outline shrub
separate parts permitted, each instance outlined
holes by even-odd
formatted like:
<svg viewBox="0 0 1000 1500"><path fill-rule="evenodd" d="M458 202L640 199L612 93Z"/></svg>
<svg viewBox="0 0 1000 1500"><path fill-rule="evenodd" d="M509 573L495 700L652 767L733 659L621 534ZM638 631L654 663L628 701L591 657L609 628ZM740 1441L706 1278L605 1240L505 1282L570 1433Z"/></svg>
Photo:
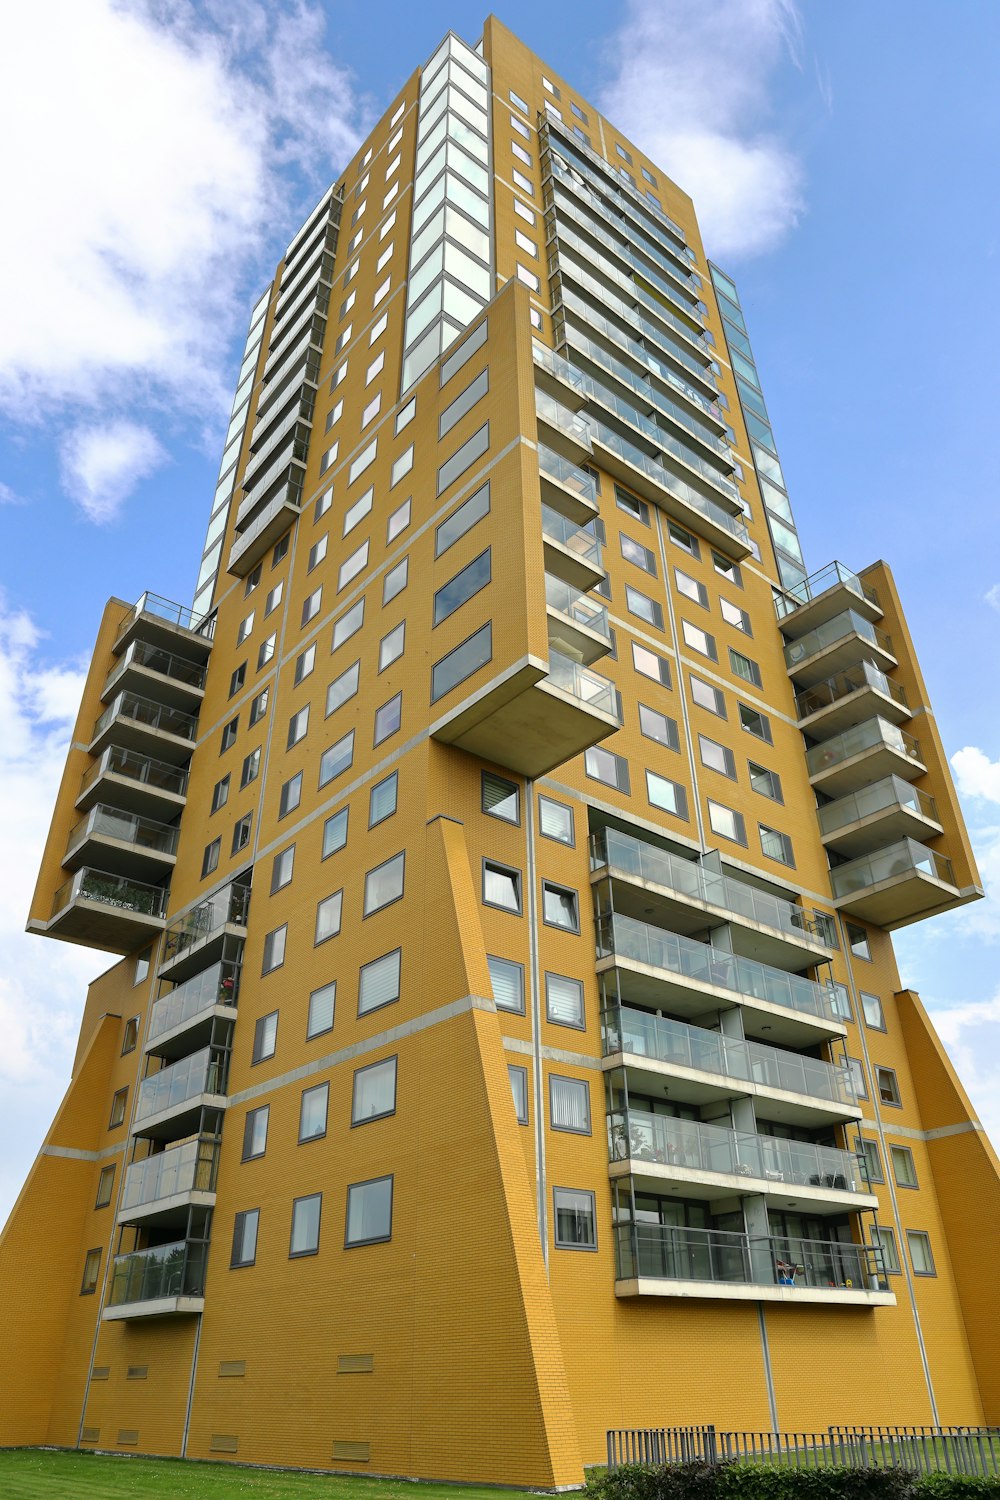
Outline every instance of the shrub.
<svg viewBox="0 0 1000 1500"><path fill-rule="evenodd" d="M713 1465L699 1461L661 1466L626 1465L595 1478L588 1485L589 1500L1000 1500L1000 1477L941 1474L925 1475L894 1467L855 1469L830 1466L810 1469L797 1469L776 1464L736 1462Z"/></svg>

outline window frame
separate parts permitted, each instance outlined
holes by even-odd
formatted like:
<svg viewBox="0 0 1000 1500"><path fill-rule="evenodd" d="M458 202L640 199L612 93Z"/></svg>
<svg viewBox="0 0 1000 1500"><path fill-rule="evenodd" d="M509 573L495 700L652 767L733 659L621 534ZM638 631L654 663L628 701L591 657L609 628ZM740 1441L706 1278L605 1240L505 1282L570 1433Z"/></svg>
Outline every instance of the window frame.
<svg viewBox="0 0 1000 1500"><path fill-rule="evenodd" d="M393 1116L397 1110L398 1078L398 1053L354 1069L352 1083L351 1110L350 1124L352 1129L375 1121ZM362 1076L376 1069L385 1069L391 1063L392 1065L392 1102L391 1107L377 1112L359 1116L357 1112L358 1098L358 1081Z"/></svg>
<svg viewBox="0 0 1000 1500"><path fill-rule="evenodd" d="M345 1220L344 1249L359 1248L368 1245L389 1242L392 1238L392 1232L394 1208L394 1174L384 1174L380 1176L347 1185ZM352 1194L357 1190L374 1186L384 1182L389 1182L389 1197L388 1210L389 1228L386 1234L353 1239L350 1236L351 1208Z"/></svg>
<svg viewBox="0 0 1000 1500"><path fill-rule="evenodd" d="M565 1187L553 1184L552 1191L552 1219L554 1248L580 1252L596 1253L598 1249L598 1232L596 1208L596 1194L591 1190ZM559 1215L560 1211L559 1194L571 1194L575 1197L582 1197L590 1199L590 1223L593 1239L592 1243L580 1240L562 1240L559 1236ZM579 1220L579 1210L573 1210ZM563 1212L570 1211L564 1207Z"/></svg>

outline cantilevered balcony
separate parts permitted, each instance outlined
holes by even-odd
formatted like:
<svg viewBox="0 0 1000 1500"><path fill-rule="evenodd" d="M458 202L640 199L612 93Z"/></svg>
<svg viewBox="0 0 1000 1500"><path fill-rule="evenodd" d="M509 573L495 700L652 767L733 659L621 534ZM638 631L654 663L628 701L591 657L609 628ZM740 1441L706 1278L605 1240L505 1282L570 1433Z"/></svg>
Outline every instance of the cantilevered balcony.
<svg viewBox="0 0 1000 1500"><path fill-rule="evenodd" d="M891 776L862 788L858 791L817 809L823 845L843 857L853 859L870 854L902 838L934 838L943 832L933 798L897 776Z"/></svg>
<svg viewBox="0 0 1000 1500"><path fill-rule="evenodd" d="M217 1172L221 1142L217 1136L204 1135L131 1163L126 1171L118 1215L118 1224L155 1224L162 1227L174 1222L184 1225L190 1207L214 1207Z"/></svg>
<svg viewBox="0 0 1000 1500"><path fill-rule="evenodd" d="M774 1208L795 1207L820 1215L878 1207L863 1174L862 1164L854 1153L791 1139L743 1132L711 1124L628 1108L608 1115L610 1170L612 1178L627 1174L648 1187L660 1185L683 1190L687 1197L716 1200L728 1193L765 1196Z"/></svg>
<svg viewBox="0 0 1000 1500"><path fill-rule="evenodd" d="M783 1237L752 1237L746 1234L649 1223L623 1222L616 1226L616 1296L658 1296L850 1306L895 1306L880 1249L838 1240L806 1240Z"/></svg>
<svg viewBox="0 0 1000 1500"><path fill-rule="evenodd" d="M197 717L180 709L130 693L119 693L95 722L89 753L94 756L99 755L112 744L171 763L186 762L191 755L197 730Z"/></svg>
<svg viewBox="0 0 1000 1500"><path fill-rule="evenodd" d="M904 688L889 678L870 661L865 661L796 693L795 703L801 729L814 738L833 736L876 715L899 725L911 716Z"/></svg>
<svg viewBox="0 0 1000 1500"><path fill-rule="evenodd" d="M140 639L148 644L199 662L206 661L211 650L215 625L214 616L197 616L187 607L146 591L120 625L113 650L119 656L135 640Z"/></svg>
<svg viewBox="0 0 1000 1500"><path fill-rule="evenodd" d="M177 984L217 963L222 958L228 939L245 939L250 895L249 885L235 884L223 888L172 923L166 934L163 959L158 972L159 977Z"/></svg>
<svg viewBox="0 0 1000 1500"><path fill-rule="evenodd" d="M176 826L103 804L96 804L71 830L63 863L66 869L78 869L85 865L96 865L109 873L154 882L168 877L174 865L179 831Z"/></svg>
<svg viewBox="0 0 1000 1500"><path fill-rule="evenodd" d="M102 1315L105 1321L202 1313L204 1309L205 1274L208 1246L205 1242L182 1240L115 1257L112 1268L109 1298Z"/></svg>
<svg viewBox="0 0 1000 1500"><path fill-rule="evenodd" d="M918 741L881 717L876 717L855 726L809 749L806 755L807 769L812 787L834 798L843 797L871 783L895 775L913 781L926 772Z"/></svg>
<svg viewBox="0 0 1000 1500"><path fill-rule="evenodd" d="M857 574L838 562L833 562L775 599L781 629L788 638L802 636L844 610L851 610L874 623L883 617L876 592L864 584Z"/></svg>
<svg viewBox="0 0 1000 1500"><path fill-rule="evenodd" d="M831 883L837 906L846 913L877 925L891 929L954 904L960 899L950 860L910 838L905 838L891 846L831 869Z"/></svg>
<svg viewBox="0 0 1000 1500"><path fill-rule="evenodd" d="M591 589L606 576L603 565L601 545L592 529L579 525L542 501L542 534L546 574L554 577L579 592Z"/></svg>
<svg viewBox="0 0 1000 1500"><path fill-rule="evenodd" d="M576 464L539 442L538 455L542 500L554 510L578 525L584 526L598 513L597 486L593 477Z"/></svg>
<svg viewBox="0 0 1000 1500"><path fill-rule="evenodd" d="M536 415L540 442L574 465L579 465L592 456L589 424L573 411L544 391L536 389L535 396Z"/></svg>
<svg viewBox="0 0 1000 1500"><path fill-rule="evenodd" d="M126 692L190 712L196 713L204 696L206 665L144 640L138 639L131 642L113 665L102 691L102 701L107 702L117 692Z"/></svg>
<svg viewBox="0 0 1000 1500"><path fill-rule="evenodd" d="M798 636L785 647L784 655L787 672L800 690L868 660L884 672L897 665L890 637L855 610L848 610L828 619L803 635Z"/></svg>
<svg viewBox="0 0 1000 1500"><path fill-rule="evenodd" d="M565 655L588 666L611 650L610 630L606 608L595 599L562 579L546 573L545 588L550 646Z"/></svg>
<svg viewBox="0 0 1000 1500"><path fill-rule="evenodd" d="M188 781L188 770L112 744L83 775L75 805L82 810L88 810L100 801L137 813L164 818L178 815L185 806Z"/></svg>
<svg viewBox="0 0 1000 1500"><path fill-rule="evenodd" d="M861 1118L851 1071L810 1056L740 1039L630 1007L609 1006L602 1014L602 1033L605 1069L624 1067L630 1091L649 1092L650 1079L660 1079L660 1089L669 1081L670 1098L676 1102L699 1105L738 1097L754 1097L766 1102L768 1118L791 1124L815 1127Z"/></svg>
<svg viewBox="0 0 1000 1500"><path fill-rule="evenodd" d="M235 1021L239 989L240 965L232 960L221 960L179 984L168 994L157 1000L151 1009L145 1047L147 1053L167 1059L176 1058L209 1043L215 1021Z"/></svg>
<svg viewBox="0 0 1000 1500"><path fill-rule="evenodd" d="M227 565L227 572L239 577L247 576L275 542L284 534L300 514L301 483L296 487L290 484L283 488L264 510L257 514L244 531L237 535L231 548Z"/></svg>
<svg viewBox="0 0 1000 1500"><path fill-rule="evenodd" d="M779 968L800 969L829 959L838 946L835 920L826 914L810 909L612 828L591 835L592 881L610 878L615 882L614 909L635 919L653 913L670 931L689 935L732 923L732 941L735 952Z"/></svg>
<svg viewBox="0 0 1000 1500"><path fill-rule="evenodd" d="M803 1046L845 1034L839 990L728 952L618 913L601 916L597 923L597 967L599 974L617 969L623 1003L632 1000L645 1007L667 1010L684 1017L700 1017L707 1011L743 1006L745 1033L756 1038L764 1030L770 1042L793 1046Z"/></svg>
<svg viewBox="0 0 1000 1500"><path fill-rule="evenodd" d="M50 920L34 928L67 940L121 953L130 952L163 930L168 892L165 888L99 869L81 868L55 892Z"/></svg>
<svg viewBox="0 0 1000 1500"><path fill-rule="evenodd" d="M202 1109L224 1109L229 1056L222 1048L206 1047L198 1052L185 1056L143 1080L139 1087L133 1126L134 1135L151 1139L180 1140L197 1130Z"/></svg>

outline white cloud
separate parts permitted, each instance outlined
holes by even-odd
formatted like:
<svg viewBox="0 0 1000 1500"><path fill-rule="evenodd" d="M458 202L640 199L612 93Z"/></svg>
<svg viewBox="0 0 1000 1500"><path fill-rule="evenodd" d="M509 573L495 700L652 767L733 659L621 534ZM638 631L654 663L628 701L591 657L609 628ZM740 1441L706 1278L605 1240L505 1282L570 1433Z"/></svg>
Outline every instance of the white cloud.
<svg viewBox="0 0 1000 1500"><path fill-rule="evenodd" d="M64 438L60 446L60 470L63 488L91 521L101 524L113 520L136 485L166 461L166 452L150 428L120 419L105 425L83 426L72 429Z"/></svg>
<svg viewBox="0 0 1000 1500"><path fill-rule="evenodd" d="M632 138L640 142L686 192L696 185L699 222L710 254L722 257L748 256L770 249L795 225L803 209L803 173L796 153L769 126L769 88L773 75L787 60L799 66L801 23L793 0L650 0L629 0L626 18L609 44L614 74L598 96L601 109Z"/></svg>
<svg viewBox="0 0 1000 1500"><path fill-rule="evenodd" d="M984 596L984 602L991 608L1000 613L1000 583L994 585L988 590Z"/></svg>
<svg viewBox="0 0 1000 1500"><path fill-rule="evenodd" d="M961 795L980 799L1000 804L1000 760L993 761L978 747L966 746L953 754L950 759L957 781L958 790Z"/></svg>
<svg viewBox="0 0 1000 1500"><path fill-rule="evenodd" d="M938 1033L948 1052L980 1120L994 1144L1000 1147L1000 990L991 999L939 1008L932 1000L922 996Z"/></svg>
<svg viewBox="0 0 1000 1500"><path fill-rule="evenodd" d="M0 506L7 505L22 505L26 503L23 497L6 484L0 481Z"/></svg>

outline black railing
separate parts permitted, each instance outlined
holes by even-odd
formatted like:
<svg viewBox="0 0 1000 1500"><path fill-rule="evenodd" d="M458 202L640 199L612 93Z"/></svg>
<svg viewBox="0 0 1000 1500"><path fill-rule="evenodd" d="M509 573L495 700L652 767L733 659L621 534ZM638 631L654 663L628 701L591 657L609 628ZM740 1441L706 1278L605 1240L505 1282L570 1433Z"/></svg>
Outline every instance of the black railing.
<svg viewBox="0 0 1000 1500"><path fill-rule="evenodd" d="M710 1463L740 1461L813 1469L840 1467L863 1469L893 1467L926 1473L943 1472L973 1475L1000 1475L1000 1427L960 1426L832 1426L821 1432L721 1431L710 1425L609 1430L607 1434L607 1463L610 1470L627 1464L658 1465L699 1461Z"/></svg>

